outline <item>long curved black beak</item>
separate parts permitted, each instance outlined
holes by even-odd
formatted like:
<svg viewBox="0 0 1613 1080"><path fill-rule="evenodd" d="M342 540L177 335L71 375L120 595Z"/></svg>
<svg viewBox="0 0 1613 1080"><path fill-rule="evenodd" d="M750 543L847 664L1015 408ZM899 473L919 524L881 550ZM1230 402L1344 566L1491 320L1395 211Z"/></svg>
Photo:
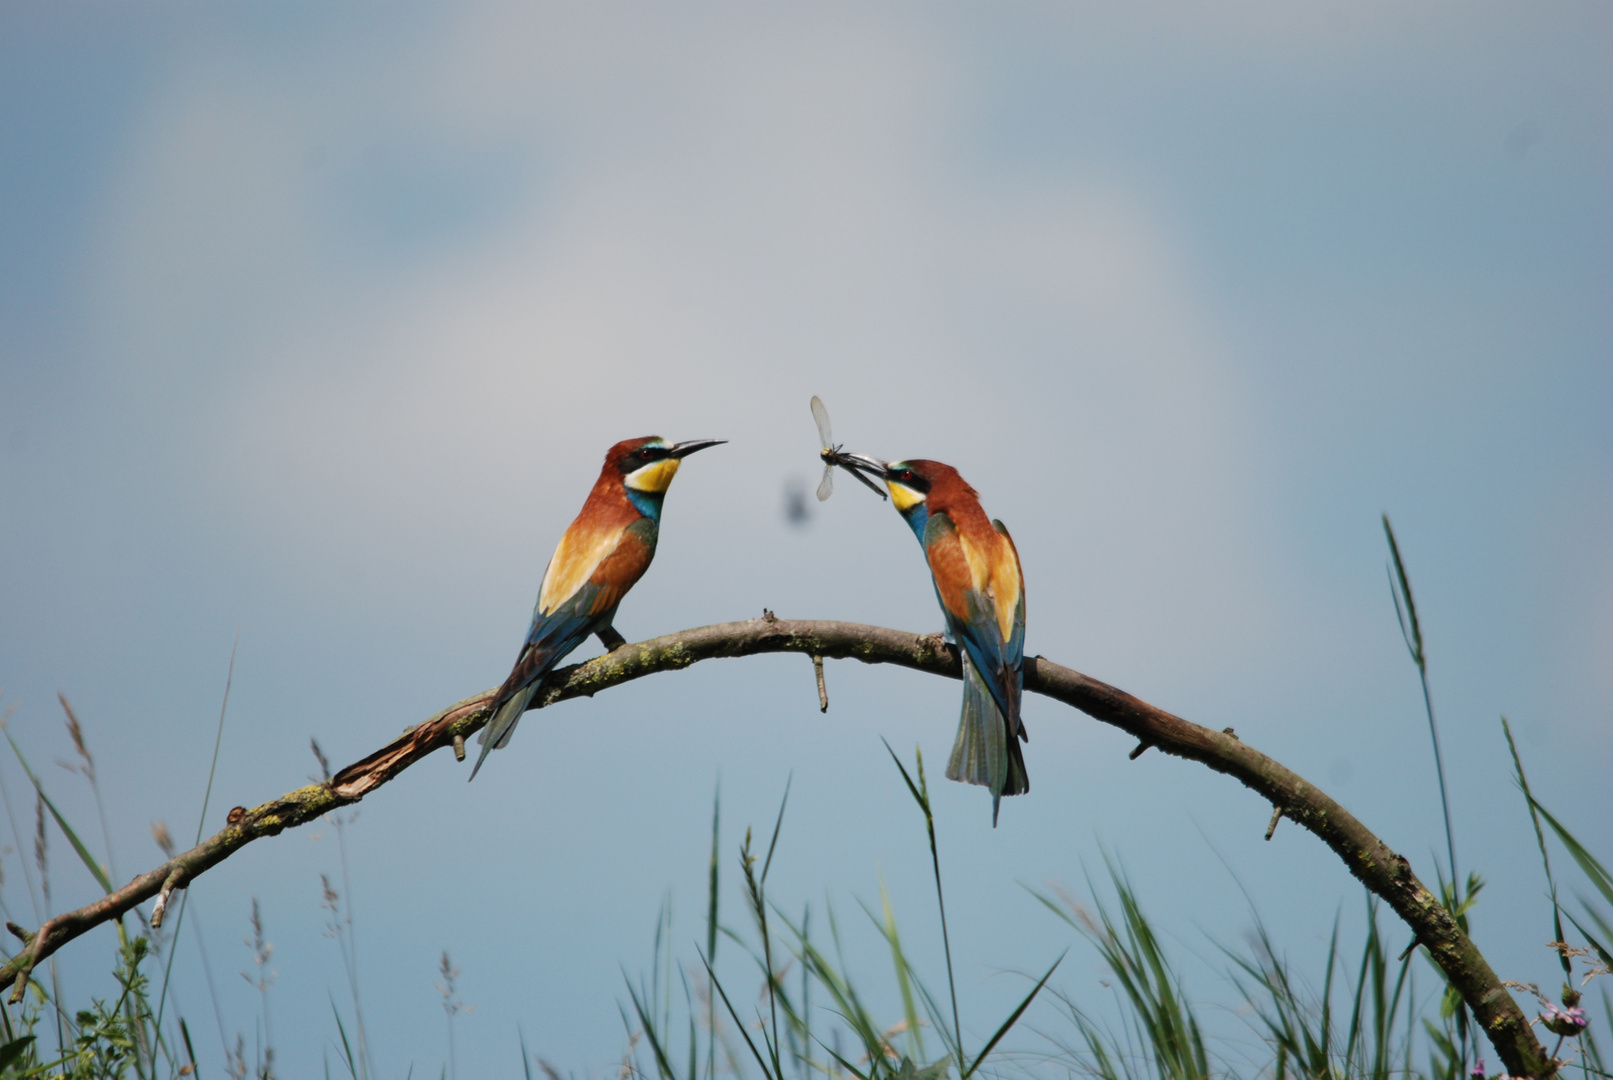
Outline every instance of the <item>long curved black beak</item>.
<svg viewBox="0 0 1613 1080"><path fill-rule="evenodd" d="M842 463L867 471L878 477L883 478L889 466L887 462L868 455L852 453L842 453L837 455Z"/></svg>
<svg viewBox="0 0 1613 1080"><path fill-rule="evenodd" d="M712 446L726 443L729 440L717 439L698 439L677 443L669 449L669 456L676 459L680 459L698 451Z"/></svg>
<svg viewBox="0 0 1613 1080"><path fill-rule="evenodd" d="M884 499L889 497L865 472L871 473L876 477L883 478L888 468L888 463L868 455L847 453L836 453L834 457L834 464L838 464L852 474L857 480Z"/></svg>

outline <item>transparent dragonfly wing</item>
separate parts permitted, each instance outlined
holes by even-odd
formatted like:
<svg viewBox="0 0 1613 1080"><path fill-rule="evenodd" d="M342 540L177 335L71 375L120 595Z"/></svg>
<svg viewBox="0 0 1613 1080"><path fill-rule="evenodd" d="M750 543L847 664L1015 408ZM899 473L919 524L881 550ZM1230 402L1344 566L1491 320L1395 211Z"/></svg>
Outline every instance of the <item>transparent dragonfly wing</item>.
<svg viewBox="0 0 1613 1080"><path fill-rule="evenodd" d="M827 411L820 398L815 395L811 399L811 410L815 420L822 447L826 449L833 447L832 431Z"/></svg>
<svg viewBox="0 0 1613 1080"><path fill-rule="evenodd" d="M818 501L826 501L833 492L833 465L826 465L824 471L822 479L817 489L816 494Z"/></svg>
<svg viewBox="0 0 1613 1080"><path fill-rule="evenodd" d="M828 452L833 447L831 426L827 411L820 398L815 395L811 398L810 405L823 449ZM816 496L819 501L826 501L833 492L833 463L826 460L824 473L816 492Z"/></svg>

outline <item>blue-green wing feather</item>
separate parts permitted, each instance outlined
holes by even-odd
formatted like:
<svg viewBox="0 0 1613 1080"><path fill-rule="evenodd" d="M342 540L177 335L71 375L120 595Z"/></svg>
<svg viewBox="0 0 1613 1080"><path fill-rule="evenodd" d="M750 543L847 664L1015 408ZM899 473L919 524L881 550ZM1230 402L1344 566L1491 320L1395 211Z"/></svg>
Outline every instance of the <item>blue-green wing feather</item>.
<svg viewBox="0 0 1613 1080"><path fill-rule="evenodd" d="M1008 640L1003 640L994 607L986 596L971 591L968 595L968 618L960 618L945 606L938 586L936 593L950 632L963 654L963 697L959 728L946 773L949 779L986 786L992 792L994 825L1001 797L1028 792L1028 779L1018 741L1027 738L1019 710L1023 684L1024 596L1017 598L1013 630ZM924 540L927 549L955 528L946 514L932 514L926 523ZM1009 737L1011 729L1019 738Z"/></svg>
<svg viewBox="0 0 1613 1080"><path fill-rule="evenodd" d="M970 592L968 618L962 620L947 608L937 586L936 593L951 635L966 650L986 680L998 709L1005 715L1018 716L1017 700L1022 686L1023 649L1025 621L1023 595L1017 602L1013 633L1006 642L1002 639L994 608L984 595ZM932 514L926 523L925 542L926 549L939 540L942 533L956 531L946 514Z"/></svg>
<svg viewBox="0 0 1613 1080"><path fill-rule="evenodd" d="M471 773L472 780L491 750L504 748L541 682L543 676L598 629L610 624L616 608L594 613L594 606L603 588L598 585L586 583L546 616L535 609L529 633L513 670L493 700L493 714L478 738L483 748Z"/></svg>

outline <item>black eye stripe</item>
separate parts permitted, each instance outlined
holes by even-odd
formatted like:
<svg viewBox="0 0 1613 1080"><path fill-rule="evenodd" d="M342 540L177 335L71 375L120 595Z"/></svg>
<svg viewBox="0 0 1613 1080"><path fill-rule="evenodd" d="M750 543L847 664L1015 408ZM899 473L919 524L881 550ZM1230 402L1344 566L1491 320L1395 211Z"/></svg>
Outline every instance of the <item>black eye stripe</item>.
<svg viewBox="0 0 1613 1080"><path fill-rule="evenodd" d="M901 468L890 474L892 481L905 485L921 495L927 495L931 487L930 481L910 468Z"/></svg>
<svg viewBox="0 0 1613 1080"><path fill-rule="evenodd" d="M671 447L650 445L639 447L624 454L618 461L618 468L623 475L639 472L657 464L675 460Z"/></svg>

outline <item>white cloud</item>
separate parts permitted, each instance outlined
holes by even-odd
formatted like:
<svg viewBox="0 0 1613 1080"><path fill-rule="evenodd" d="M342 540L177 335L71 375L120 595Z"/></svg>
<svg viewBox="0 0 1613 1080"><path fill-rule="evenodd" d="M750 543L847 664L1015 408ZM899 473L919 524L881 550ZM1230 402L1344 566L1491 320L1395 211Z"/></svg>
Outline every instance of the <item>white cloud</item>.
<svg viewBox="0 0 1613 1080"><path fill-rule="evenodd" d="M1084 588L1107 624L1131 611L1136 631L1112 639L1123 650L1156 631L1140 602L1203 641L1201 618L1271 619L1243 539L1256 509L1227 354L1170 220L1125 172L1034 172L965 181L938 169L971 119L941 35L853 12L824 24L722 19L624 30L611 14L516 20L479 8L447 31L445 48L354 65L342 50L313 51L292 83L281 66L224 50L177 72L146 118L111 200L119 225L104 236L105 340L131 340L145 379L158 369L155 408L191 413L224 451L189 463L265 557L349 565L358 552L392 570L414 545L439 551L475 516L510 514L511 536L557 531L606 443L630 433L731 436L736 452L720 466L752 490L772 490L788 470L811 470L803 398L822 391L869 450L951 457L999 504L1017 505L1020 534L1072 535L1099 576L1043 571L1051 595ZM490 228L463 245L377 255L345 247L340 184L375 133L425 146L497 145L541 166ZM1026 462L1055 462L1078 503L1122 509L1122 527L1095 529L1045 494ZM229 376L196 381L189 374L216 366ZM779 437L800 426L801 447Z"/></svg>

